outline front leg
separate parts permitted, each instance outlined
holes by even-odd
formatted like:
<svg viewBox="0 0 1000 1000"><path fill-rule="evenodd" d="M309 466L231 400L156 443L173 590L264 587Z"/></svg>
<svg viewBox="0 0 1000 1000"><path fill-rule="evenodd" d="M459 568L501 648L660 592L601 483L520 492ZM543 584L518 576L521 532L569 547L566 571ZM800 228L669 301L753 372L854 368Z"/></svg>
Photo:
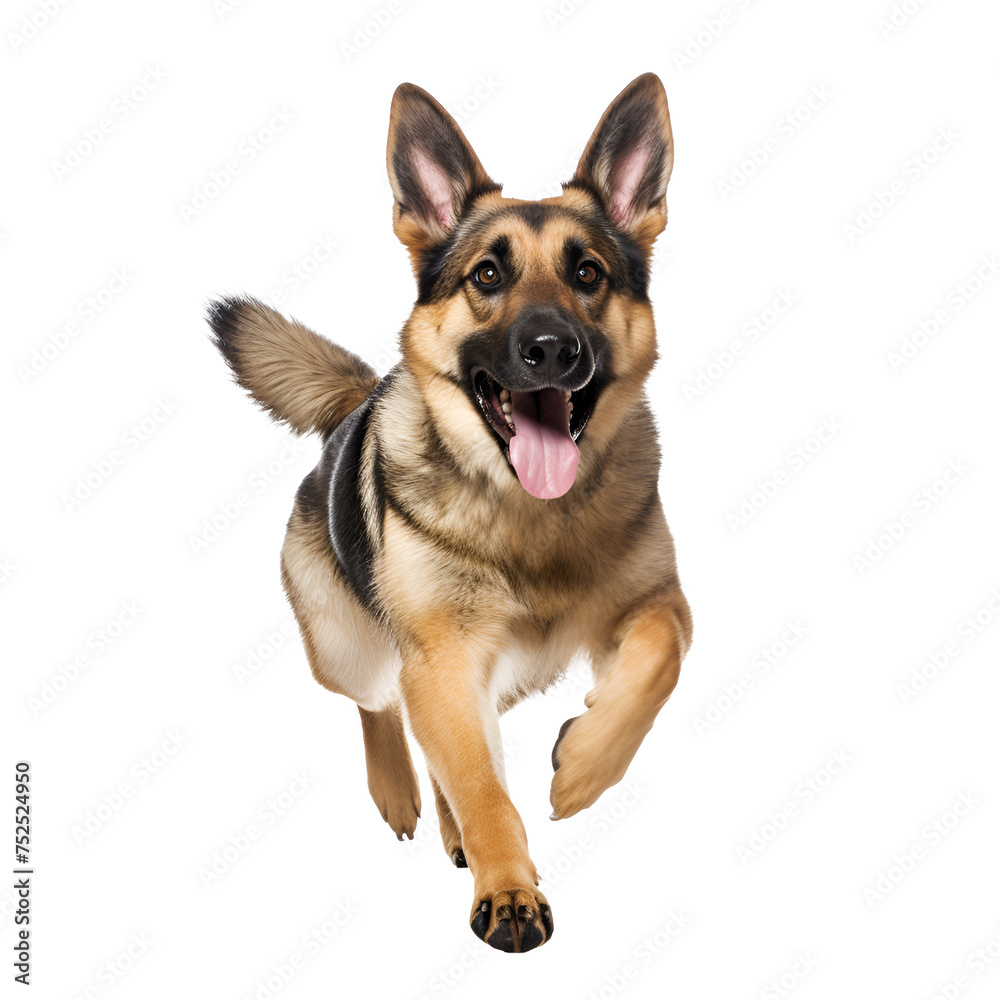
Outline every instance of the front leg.
<svg viewBox="0 0 1000 1000"><path fill-rule="evenodd" d="M489 668L492 660L481 643L462 636L439 624L425 630L404 652L401 686L410 724L459 827L463 856L474 877L475 894L470 923L474 932L488 944L503 951L527 951L549 940L554 926L546 898L537 890L538 875L529 855L525 828L504 787L497 709L489 697Z"/></svg>
<svg viewBox="0 0 1000 1000"><path fill-rule="evenodd" d="M675 588L642 602L623 617L610 640L608 655L596 663L597 682L585 699L586 713L563 724L552 752L554 775L549 798L553 806L552 819L564 819L593 804L605 790L620 781L659 711L677 684L681 661L691 641L691 614L681 590Z"/></svg>

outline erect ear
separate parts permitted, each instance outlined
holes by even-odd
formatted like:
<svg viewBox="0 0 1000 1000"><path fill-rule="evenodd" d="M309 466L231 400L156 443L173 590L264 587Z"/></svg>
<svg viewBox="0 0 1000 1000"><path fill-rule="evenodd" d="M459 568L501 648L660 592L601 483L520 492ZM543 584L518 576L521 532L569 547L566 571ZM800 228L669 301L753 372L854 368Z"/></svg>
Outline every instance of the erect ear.
<svg viewBox="0 0 1000 1000"><path fill-rule="evenodd" d="M499 186L488 176L457 123L434 98L417 86L405 82L397 88L392 100L387 149L387 168L394 199L394 232L411 251L420 252L443 241L472 199L486 191L499 190Z"/></svg>
<svg viewBox="0 0 1000 1000"><path fill-rule="evenodd" d="M611 222L643 243L650 244L664 227L667 219L666 189L673 165L673 146L667 99L662 83L655 74L647 73L633 80L608 107L583 152L574 177L564 186L589 188L599 198Z"/></svg>

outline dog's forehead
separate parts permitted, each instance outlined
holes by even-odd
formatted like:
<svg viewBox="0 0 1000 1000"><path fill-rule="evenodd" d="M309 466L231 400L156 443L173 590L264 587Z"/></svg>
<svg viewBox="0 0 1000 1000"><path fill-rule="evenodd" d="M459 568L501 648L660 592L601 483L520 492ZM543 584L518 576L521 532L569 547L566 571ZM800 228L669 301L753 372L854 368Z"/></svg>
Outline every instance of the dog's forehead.
<svg viewBox="0 0 1000 1000"><path fill-rule="evenodd" d="M469 207L446 242L425 257L418 268L419 303L424 304L454 294L470 268L480 261L489 259L518 274L550 275L553 281L573 269L585 255L595 255L614 279L615 287L644 299L647 276L646 262L638 247L625 235L615 230L592 198L575 191L567 191L562 196L536 201L509 199L493 193L480 197Z"/></svg>
<svg viewBox="0 0 1000 1000"><path fill-rule="evenodd" d="M539 202L524 202L505 199L499 202L474 208L462 223L455 246L456 251L469 253L486 252L499 240L506 240L511 250L520 255L539 257L561 255L566 240L573 239L591 243L606 238L598 218L583 211L558 204Z"/></svg>
<svg viewBox="0 0 1000 1000"><path fill-rule="evenodd" d="M460 224L448 254L450 266L460 268L470 266L483 257L493 259L502 266L520 272L563 274L571 270L586 256L596 256L603 266L615 275L623 286L638 287L644 283L645 267L641 254L628 238L611 227L603 213L588 199L554 198L531 202L496 197L474 205Z"/></svg>

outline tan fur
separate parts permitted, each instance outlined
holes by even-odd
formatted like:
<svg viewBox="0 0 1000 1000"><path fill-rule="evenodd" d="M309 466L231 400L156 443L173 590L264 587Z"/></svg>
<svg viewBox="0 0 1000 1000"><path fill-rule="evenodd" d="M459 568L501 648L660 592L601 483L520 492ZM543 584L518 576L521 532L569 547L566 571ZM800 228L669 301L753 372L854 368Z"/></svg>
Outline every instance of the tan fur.
<svg viewBox="0 0 1000 1000"><path fill-rule="evenodd" d="M256 401L299 433L319 432L327 435L366 398L378 381L375 372L355 355L321 337L298 322L286 319L274 310L253 299L235 302L233 322L216 326L217 338L239 383L248 390Z"/></svg>
<svg viewBox="0 0 1000 1000"><path fill-rule="evenodd" d="M455 628L453 617L432 615L412 628L401 679L409 719L453 814L458 818L464 855L475 879L472 919L483 902L490 902L490 923L485 935L487 939L494 933L504 908L511 906L516 895L518 905L532 912L531 919L518 922L532 926L544 941L546 936L539 910L548 900L536 889L538 874L528 854L525 828L496 772L493 755L484 735L484 715L491 709L483 700L486 670L478 643L469 643L470 636ZM448 704L447 714L442 713L443 704Z"/></svg>
<svg viewBox="0 0 1000 1000"><path fill-rule="evenodd" d="M354 699L361 711L370 792L396 836L413 835L421 801L402 726L404 715L428 762L444 848L457 864L466 861L474 878L473 930L495 947L525 951L549 940L554 925L529 852L525 828L507 792L499 727L500 712L558 680L575 654L588 656L596 679L581 715L566 725L552 753L557 768L550 793L555 818L571 817L620 780L675 685L691 636L691 615L677 579L673 541L657 497L658 445L643 386L657 356L651 304L622 279L583 295L567 281L566 258L577 244L608 270L624 253L609 233L602 206L614 204L624 124L639 120L651 156L650 190L627 201L619 222L638 258L649 260L653 241L666 222L665 187L674 156L665 96L658 80L647 74L631 84L604 115L562 196L543 200L546 213L525 212L526 202L503 198L452 119L420 89L404 84L394 98L387 161L395 200L394 229L409 251L418 279L429 255L456 226L458 235L440 266L448 291L419 301L401 333L402 362L366 405L363 444L352 458L351 549L342 563L332 545L331 464L323 461L300 488L282 552L282 574L314 676L325 687ZM503 330L540 302L557 308L582 329L599 331L611 345L601 393L582 435L575 484L560 498L541 501L522 488L486 419L464 390L463 347L474 331ZM358 359L256 303L239 303L215 323L217 339L243 386L293 427L331 434L376 384L372 373ZM504 296L480 295L465 277L501 238L519 279ZM444 144L453 176L432 167L425 191L414 179L413 146L432 150ZM360 558L357 537L372 541L363 562L374 603L367 605L349 571Z"/></svg>
<svg viewBox="0 0 1000 1000"><path fill-rule="evenodd" d="M586 712L570 724L555 753L559 766L553 781L551 798L554 817L568 817L593 804L604 790L620 781L659 711L676 686L682 659L690 643L691 619L687 602L677 588L663 593L629 613L611 641L613 652L596 666L597 684L585 697Z"/></svg>
<svg viewBox="0 0 1000 1000"><path fill-rule="evenodd" d="M400 660L394 640L355 601L337 568L331 547L326 522L303 514L301 506L297 504L289 521L281 557L282 580L297 620L313 675L318 682L331 691L350 697L363 709L376 712L398 702L397 678Z"/></svg>
<svg viewBox="0 0 1000 1000"><path fill-rule="evenodd" d="M439 822L439 831L446 854L455 862L457 852L461 851L462 842L461 833L450 806L436 778L431 773L430 777L435 797L435 804ZM462 863L467 867L463 854L461 858Z"/></svg>
<svg viewBox="0 0 1000 1000"><path fill-rule="evenodd" d="M404 732L401 715L398 708L387 708L374 713L360 708L370 793L384 819L400 840L405 836L412 839L421 810L421 802L417 777L413 768Z"/></svg>

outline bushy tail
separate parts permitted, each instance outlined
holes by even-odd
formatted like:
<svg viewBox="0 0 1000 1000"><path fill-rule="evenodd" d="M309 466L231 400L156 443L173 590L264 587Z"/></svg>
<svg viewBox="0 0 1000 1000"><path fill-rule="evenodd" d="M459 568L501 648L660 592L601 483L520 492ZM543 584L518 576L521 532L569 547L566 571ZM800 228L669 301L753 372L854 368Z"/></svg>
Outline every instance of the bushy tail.
<svg viewBox="0 0 1000 1000"><path fill-rule="evenodd" d="M354 354L328 341L297 322L287 319L258 300L247 297L228 297L210 304L208 314L214 342L231 369L237 382L265 409L299 433L318 431L326 438L348 414L364 401L379 380L374 370Z"/></svg>

